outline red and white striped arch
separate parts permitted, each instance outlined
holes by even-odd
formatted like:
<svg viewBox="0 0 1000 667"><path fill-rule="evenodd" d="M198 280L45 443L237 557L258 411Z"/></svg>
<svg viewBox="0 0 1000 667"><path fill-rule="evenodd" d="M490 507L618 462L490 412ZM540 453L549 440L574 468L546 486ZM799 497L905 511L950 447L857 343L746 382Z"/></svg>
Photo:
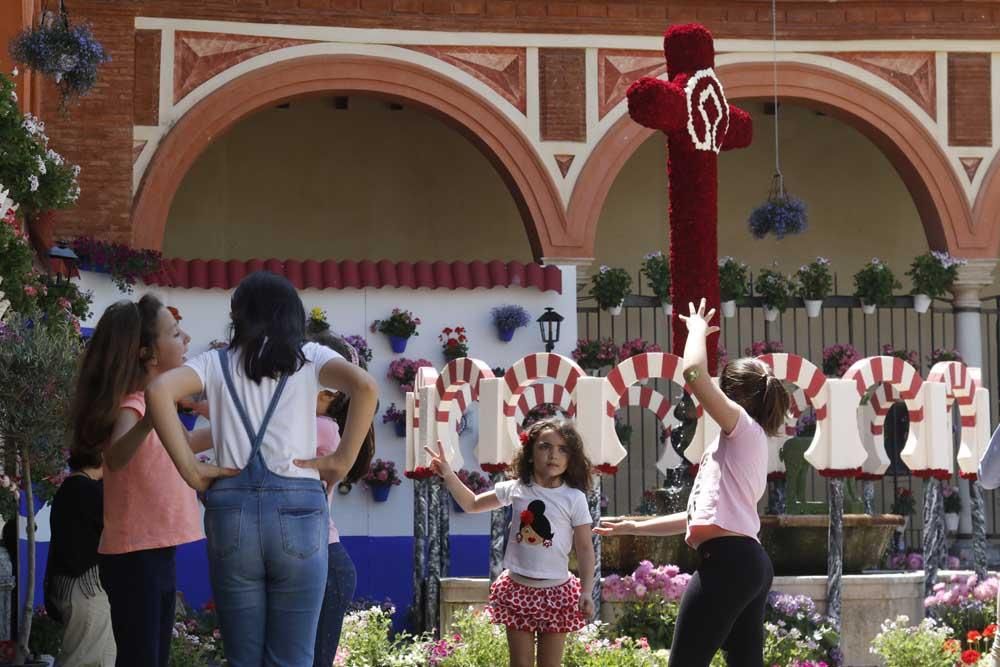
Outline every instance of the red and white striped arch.
<svg viewBox="0 0 1000 667"><path fill-rule="evenodd" d="M619 407L640 407L650 410L668 433L670 432L672 427L668 420L671 407L670 401L660 392L648 386L629 386L627 393L620 399Z"/></svg>
<svg viewBox="0 0 1000 667"><path fill-rule="evenodd" d="M523 357L509 368L503 376L505 397L503 412L507 430L512 442L517 442L521 423L517 418L519 411L523 418L532 408L545 402L545 391L551 391L554 399L556 390L532 390L532 394L525 394L530 387L540 384L560 387L562 392L559 398L568 397L568 402L565 409L570 414L575 414L576 407L573 395L577 382L586 374L572 359L553 353L536 353ZM541 383L545 380L553 380L553 383Z"/></svg>
<svg viewBox="0 0 1000 667"><path fill-rule="evenodd" d="M842 379L855 382L859 396L864 397L871 388L885 383L890 384L898 395L898 399L906 403L911 424L922 422L924 418L923 399L921 391L923 384L923 379L914 367L902 359L890 356L874 356L857 361L846 372Z"/></svg>
<svg viewBox="0 0 1000 667"><path fill-rule="evenodd" d="M444 400L445 393L462 383L470 385L472 393L472 401L477 401L481 379L495 377L491 368L484 362L478 359L465 357L450 361L441 371L436 381L435 386L439 400Z"/></svg>
<svg viewBox="0 0 1000 667"><path fill-rule="evenodd" d="M827 399L822 390L827 380L821 369L799 355L787 353L767 353L757 358L770 366L774 374L778 379L792 383L802 391L809 406L813 408L818 422L823 421L827 416Z"/></svg>
<svg viewBox="0 0 1000 667"><path fill-rule="evenodd" d="M975 394L978 384L964 363L956 361L939 362L933 366L926 381L944 383L947 388L947 404L949 409L957 400L962 427L975 427L977 422L977 414L975 402Z"/></svg>
<svg viewBox="0 0 1000 667"><path fill-rule="evenodd" d="M639 354L622 361L605 378L611 389L611 395L605 406L606 415L613 419L619 407L629 404L631 391L635 383L641 380L658 378L670 380L685 390L689 389L683 377L682 358L670 353L651 352ZM670 403L664 400L653 408L648 404L639 406L649 408L656 412L658 417L663 421L670 408ZM692 399L696 406L698 418L702 416L704 410L692 394ZM648 394L648 400L653 401L653 394ZM644 394L640 391L638 395L639 401ZM660 410L664 410L664 417L659 415ZM655 392L662 399L662 394Z"/></svg>
<svg viewBox="0 0 1000 667"><path fill-rule="evenodd" d="M458 448L457 438L460 420L470 405L477 399L477 395L471 383L461 382L446 390L438 405L435 415L437 424L437 436L448 451L452 447Z"/></svg>
<svg viewBox="0 0 1000 667"><path fill-rule="evenodd" d="M785 421L785 435L789 437L793 437L797 435L798 421L805 412L810 406L809 402L804 390L800 387L796 387L789 395L789 409Z"/></svg>

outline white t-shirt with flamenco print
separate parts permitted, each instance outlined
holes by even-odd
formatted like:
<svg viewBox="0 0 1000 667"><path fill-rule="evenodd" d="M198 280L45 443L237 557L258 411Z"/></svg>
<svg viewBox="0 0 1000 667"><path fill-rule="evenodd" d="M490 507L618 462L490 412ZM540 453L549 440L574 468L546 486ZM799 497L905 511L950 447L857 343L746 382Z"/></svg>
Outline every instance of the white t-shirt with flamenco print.
<svg viewBox="0 0 1000 667"><path fill-rule="evenodd" d="M564 484L555 488L548 488L533 484L525 484L518 479L497 483L494 489L502 506L512 505L513 515L503 564L511 573L536 579L557 580L567 578L569 554L573 546L573 528L582 525L592 525L592 519L585 494L581 491Z"/></svg>

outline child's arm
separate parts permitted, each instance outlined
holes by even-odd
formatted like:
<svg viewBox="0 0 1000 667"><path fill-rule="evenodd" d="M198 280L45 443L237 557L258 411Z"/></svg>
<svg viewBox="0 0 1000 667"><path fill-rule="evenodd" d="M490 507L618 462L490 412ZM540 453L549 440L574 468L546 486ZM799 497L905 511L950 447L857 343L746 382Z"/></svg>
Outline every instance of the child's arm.
<svg viewBox="0 0 1000 667"><path fill-rule="evenodd" d="M461 481L448 463L445 456L442 443L438 440L436 453L428 447L424 447L425 451L431 456L430 467L434 473L442 477L444 484L460 507L466 512L471 513L485 512L501 507L501 503L493 490L476 495Z"/></svg>
<svg viewBox="0 0 1000 667"><path fill-rule="evenodd" d="M102 454L104 462L110 470L117 471L126 466L138 450L139 447L153 429L153 423L148 412L142 418L134 409L126 408L120 410L112 429L109 446L105 448Z"/></svg>
<svg viewBox="0 0 1000 667"><path fill-rule="evenodd" d="M573 528L573 539L581 585L581 590L579 604L579 609L588 619L593 616L595 609L592 595L593 591L595 563L596 559L592 540L590 524L583 524Z"/></svg>
<svg viewBox="0 0 1000 667"><path fill-rule="evenodd" d="M686 527L686 515L683 511L675 514L659 516L652 519L637 521L626 520L606 521L602 520L598 527L593 528L593 532L600 535L642 535L667 536L685 533Z"/></svg>
<svg viewBox="0 0 1000 667"><path fill-rule="evenodd" d="M203 388L201 379L195 371L190 368L181 366L160 376L149 385L145 392L147 415L151 420L167 452L182 478L193 488L200 491L207 490L217 477L236 476L240 472L234 469L217 467L197 461L186 436L186 430L177 417L176 410L176 401L182 397L201 392Z"/></svg>
<svg viewBox="0 0 1000 667"><path fill-rule="evenodd" d="M321 385L325 387L335 387L349 395L351 399L346 421L337 451L329 455L308 460L293 460L297 467L317 469L326 485L331 488L349 472L355 461L372 424L378 401L378 388L374 379L365 370L341 358L336 358L325 363L320 371L319 378Z"/></svg>
<svg viewBox="0 0 1000 667"><path fill-rule="evenodd" d="M679 315L686 323L688 331L683 358L683 374L687 385L691 392L716 423L728 434L735 430L739 417L739 407L724 394L719 387L712 382L708 374L706 340L709 335L719 332L719 328L708 324L715 315L714 308L705 315L705 301L703 297L696 312L693 303L689 303L689 316Z"/></svg>

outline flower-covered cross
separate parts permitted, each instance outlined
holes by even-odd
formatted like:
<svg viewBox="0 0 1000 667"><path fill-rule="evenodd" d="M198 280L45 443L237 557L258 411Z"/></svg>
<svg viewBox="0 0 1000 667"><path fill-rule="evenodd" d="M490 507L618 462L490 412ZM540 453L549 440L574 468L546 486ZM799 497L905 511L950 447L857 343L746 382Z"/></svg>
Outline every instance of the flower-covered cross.
<svg viewBox="0 0 1000 667"><path fill-rule="evenodd" d="M714 69L714 45L710 31L698 24L673 25L665 32L664 43L668 80L645 77L632 84L627 93L630 117L641 125L665 132L668 142L669 215L670 231L671 301L683 310L688 302L696 302L704 296L710 307L718 309L720 299L717 263L717 204L718 184L717 163L719 151L749 146L752 136L752 123L748 113L728 103ZM676 317L672 320L674 354L683 354L687 331L683 321ZM715 346L709 346L709 369L714 375L717 355Z"/></svg>

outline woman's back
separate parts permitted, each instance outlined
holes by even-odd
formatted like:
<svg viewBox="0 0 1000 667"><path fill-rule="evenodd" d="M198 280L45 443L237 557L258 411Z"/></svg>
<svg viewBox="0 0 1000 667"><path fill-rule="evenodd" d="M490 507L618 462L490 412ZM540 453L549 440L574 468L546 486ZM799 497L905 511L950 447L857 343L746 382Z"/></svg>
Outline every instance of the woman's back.
<svg viewBox="0 0 1000 667"><path fill-rule="evenodd" d="M315 397L320 387L319 373L325 362L339 357L336 352L314 343L305 343L302 350L307 362L288 378L280 400L271 418L261 446L261 453L270 471L281 476L317 479L316 470L294 466L293 459L313 459L316 449ZM211 417L212 436L218 465L240 469L246 467L252 447L245 426L227 388L219 356L216 350L210 350L185 363L199 375L205 388ZM226 355L236 394L244 407L252 429L259 429L278 383L275 379L265 378L258 384L245 376L239 351Z"/></svg>

